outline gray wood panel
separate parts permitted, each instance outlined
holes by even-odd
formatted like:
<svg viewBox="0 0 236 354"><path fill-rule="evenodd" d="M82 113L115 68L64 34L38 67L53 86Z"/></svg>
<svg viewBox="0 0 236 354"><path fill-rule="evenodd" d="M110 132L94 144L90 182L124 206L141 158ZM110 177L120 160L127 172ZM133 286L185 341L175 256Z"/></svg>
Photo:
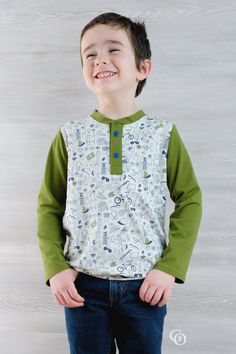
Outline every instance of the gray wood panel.
<svg viewBox="0 0 236 354"><path fill-rule="evenodd" d="M37 242L36 229L37 195L49 146L60 124L70 119L78 119L96 108L97 100L84 84L80 62L79 49L80 32L86 23L99 13L113 11L135 18L144 18L151 44L153 64L151 74L141 95L135 101L146 112L175 123L190 154L203 194L203 219L185 283L184 285L175 284L169 301L163 340L163 354L181 353L202 354L234 354L236 345L235 332L236 323L235 278L235 214L236 208L235 187L236 167L235 108L236 97L235 76L236 32L235 27L236 1L203 0L165 1L112 1L96 2L89 0L85 2L67 1L6 1L0 1L0 198L0 231L1 235L0 260L0 354L64 354L69 352L65 327L63 308L55 303L49 288L44 283L43 269ZM185 345L176 345L170 338L170 332L178 328L186 337ZM166 230L168 230L168 217L175 207L169 198L167 206Z"/></svg>

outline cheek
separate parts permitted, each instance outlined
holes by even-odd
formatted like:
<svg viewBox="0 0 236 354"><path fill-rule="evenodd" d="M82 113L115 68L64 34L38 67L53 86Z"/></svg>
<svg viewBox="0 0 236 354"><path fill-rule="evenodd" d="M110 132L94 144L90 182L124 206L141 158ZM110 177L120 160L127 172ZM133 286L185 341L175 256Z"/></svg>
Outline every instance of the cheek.
<svg viewBox="0 0 236 354"><path fill-rule="evenodd" d="M121 70L122 70L130 75L132 72L134 68L133 62L131 62L127 60L120 60L118 64L120 66Z"/></svg>
<svg viewBox="0 0 236 354"><path fill-rule="evenodd" d="M83 71L84 78L85 77L89 79L92 75L93 77L93 72L92 68L88 66L84 66Z"/></svg>

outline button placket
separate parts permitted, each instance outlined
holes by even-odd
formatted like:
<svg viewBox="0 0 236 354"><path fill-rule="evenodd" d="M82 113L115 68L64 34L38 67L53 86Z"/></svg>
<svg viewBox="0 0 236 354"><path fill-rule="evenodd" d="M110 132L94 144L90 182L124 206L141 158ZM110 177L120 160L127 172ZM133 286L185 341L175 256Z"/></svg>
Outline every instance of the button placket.
<svg viewBox="0 0 236 354"><path fill-rule="evenodd" d="M112 122L110 126L110 174L122 174L122 138L123 124L115 122Z"/></svg>

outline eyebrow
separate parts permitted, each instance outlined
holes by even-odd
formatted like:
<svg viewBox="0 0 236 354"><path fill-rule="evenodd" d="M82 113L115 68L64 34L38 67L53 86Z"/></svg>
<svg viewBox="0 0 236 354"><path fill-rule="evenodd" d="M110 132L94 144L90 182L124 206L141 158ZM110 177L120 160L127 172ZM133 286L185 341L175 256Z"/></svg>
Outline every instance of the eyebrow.
<svg viewBox="0 0 236 354"><path fill-rule="evenodd" d="M119 42L121 41L115 40L107 40L103 42L105 43L118 44L122 46L123 46L123 43ZM91 44L84 49L83 54L88 50L96 45L97 44L93 43Z"/></svg>

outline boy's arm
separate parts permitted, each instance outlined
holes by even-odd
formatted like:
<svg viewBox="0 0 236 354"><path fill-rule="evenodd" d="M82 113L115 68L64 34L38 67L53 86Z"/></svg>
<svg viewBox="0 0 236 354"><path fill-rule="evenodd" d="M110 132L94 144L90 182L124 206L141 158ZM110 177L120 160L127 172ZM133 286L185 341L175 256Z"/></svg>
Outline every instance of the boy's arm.
<svg viewBox="0 0 236 354"><path fill-rule="evenodd" d="M175 282L183 284L185 281L186 275L193 249L197 236L201 220L202 212L202 193L196 178L194 171L189 155L183 142L180 137L175 125L173 125L169 141L167 156L167 183L171 198L175 203L175 211L170 215L169 230L169 243L164 251L161 259L156 263L155 268L167 273L175 277Z"/></svg>
<svg viewBox="0 0 236 354"><path fill-rule="evenodd" d="M44 175L38 196L37 218L37 228L38 241L45 272L45 279L46 285L50 286L49 280L53 275L71 267L66 263L63 252L66 237L62 225L62 219L65 210L67 178L67 152L61 131L59 130L53 140L48 153Z"/></svg>

